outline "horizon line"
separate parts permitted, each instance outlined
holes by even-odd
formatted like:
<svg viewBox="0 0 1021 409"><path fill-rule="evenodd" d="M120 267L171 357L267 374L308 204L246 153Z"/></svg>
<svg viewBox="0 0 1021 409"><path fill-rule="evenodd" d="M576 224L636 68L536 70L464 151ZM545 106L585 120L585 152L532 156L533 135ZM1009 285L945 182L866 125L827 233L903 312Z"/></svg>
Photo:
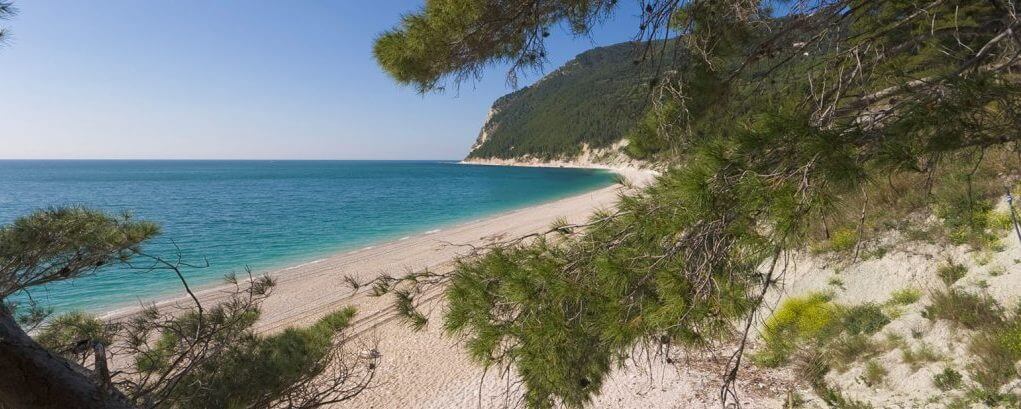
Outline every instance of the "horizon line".
<svg viewBox="0 0 1021 409"><path fill-rule="evenodd" d="M341 158L0 158L0 161L395 161L461 161L465 158L457 159L437 159L433 158L419 159L363 159Z"/></svg>

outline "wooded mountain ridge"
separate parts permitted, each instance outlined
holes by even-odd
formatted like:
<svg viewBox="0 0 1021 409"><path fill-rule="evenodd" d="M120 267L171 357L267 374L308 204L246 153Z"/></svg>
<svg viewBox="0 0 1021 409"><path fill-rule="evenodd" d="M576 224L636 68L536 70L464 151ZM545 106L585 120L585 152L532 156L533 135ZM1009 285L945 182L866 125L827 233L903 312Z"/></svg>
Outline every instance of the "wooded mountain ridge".
<svg viewBox="0 0 1021 409"><path fill-rule="evenodd" d="M581 153L583 144L591 148L605 148L624 138L634 127L648 107L651 80L660 68L650 64L635 64L646 44L627 42L596 48L580 54L536 83L506 95L496 100L475 144L467 159L499 158L506 159L527 157L539 159L555 159L572 158Z"/></svg>

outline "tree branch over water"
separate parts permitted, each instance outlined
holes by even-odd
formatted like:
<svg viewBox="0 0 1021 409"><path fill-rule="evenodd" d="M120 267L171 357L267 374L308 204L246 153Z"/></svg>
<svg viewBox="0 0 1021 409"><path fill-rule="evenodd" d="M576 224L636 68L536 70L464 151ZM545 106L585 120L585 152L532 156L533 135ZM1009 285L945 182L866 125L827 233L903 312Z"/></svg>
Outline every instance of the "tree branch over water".
<svg viewBox="0 0 1021 409"><path fill-rule="evenodd" d="M62 314L44 323L33 341L17 324L13 304L0 306L0 361L5 369L0 376L0 401L7 407L94 407L99 408L122 407L260 407L312 408L348 400L370 387L375 376L379 355L350 351L352 347L375 352L375 346L349 337L345 332L356 313L352 307L329 314L308 328L290 328L275 334L256 334L251 328L258 318L261 304L270 295L275 282L268 276L255 277L249 269L244 280L228 274L230 289L216 305L204 306L185 278L182 268L208 267L184 262L179 251L171 260L142 252L141 245L159 232L155 224L133 220L128 216L114 217L81 207L39 211L0 229L0 300L33 286L102 272L120 266L147 274L173 272L181 281L190 301L163 306L149 305L114 323L83 313Z"/></svg>

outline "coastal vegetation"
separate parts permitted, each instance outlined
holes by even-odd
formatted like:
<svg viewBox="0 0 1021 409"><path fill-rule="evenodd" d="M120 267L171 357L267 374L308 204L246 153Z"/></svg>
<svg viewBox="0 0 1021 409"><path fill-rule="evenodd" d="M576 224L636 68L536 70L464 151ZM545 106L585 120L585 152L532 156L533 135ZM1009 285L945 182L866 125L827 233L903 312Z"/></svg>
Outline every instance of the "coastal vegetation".
<svg viewBox="0 0 1021 409"><path fill-rule="evenodd" d="M0 406L7 408L83 408L162 407L214 408L275 407L302 408L317 407L350 399L368 387L374 375L378 354L351 352L345 332L356 312L350 307L325 316L308 328L289 328L276 334L257 334L253 329L262 303L270 294L275 282L268 276L226 277L232 291L218 304L205 307L191 291L180 272L184 262L145 254L142 246L161 231L155 224L77 207L40 210L0 228L0 369ZM50 311L31 302L18 304L9 302L9 296L43 285L101 272L112 265L145 273L171 273L179 276L193 303L164 308L151 305L124 319L110 322L78 311L49 318Z"/></svg>
<svg viewBox="0 0 1021 409"><path fill-rule="evenodd" d="M581 153L583 144L591 149L605 148L620 140L633 128L648 106L652 79L656 74L651 66L634 64L634 44L624 43L586 51L534 84L500 98L493 104L491 116L485 125L478 145L468 154L468 158L509 158L528 157L545 160L573 157Z"/></svg>
<svg viewBox="0 0 1021 409"><path fill-rule="evenodd" d="M0 21L10 19L17 11L12 2L8 1L0 1ZM2 46L9 36L9 32L7 28L0 26L0 46Z"/></svg>
<svg viewBox="0 0 1021 409"><path fill-rule="evenodd" d="M611 370L624 362L637 349L728 349L720 397L735 400L734 382L745 365L755 322L766 298L789 269L791 257L809 247L849 264L888 252L881 239L891 235L989 253L1001 249L1005 217L995 216L994 198L1016 187L1021 118L1016 1L713 1L655 0L643 2L638 36L648 45L661 38L675 38L687 57L660 75L646 116L629 136L628 154L663 165L668 170L650 187L622 198L616 211L599 213L583 226L557 226L532 240L501 242L463 259L451 275L412 275L403 284L390 282L412 318L415 294L434 284L445 285L448 308L442 325L481 366L514 366L524 385L523 399L530 407L583 406L599 391ZM546 57L543 42L551 26L562 23L582 35L619 6L617 1L433 0L376 40L376 59L398 82L425 92L477 76L489 63L505 63L514 71L533 68ZM869 407L826 381L830 370L883 352L871 334L891 319L878 305L862 306L866 320L854 323L856 334L832 324L840 315L825 312L858 307L833 305L822 295L783 306L767 323L758 362L777 366L798 356L799 371L816 396L831 407ZM984 298L952 289L933 295L927 316L987 332L988 320L1003 313ZM969 348L974 357L1004 357L1000 370L973 369L982 403L1015 400L994 387L1017 377L1014 357L991 335ZM910 345L891 342L913 366L942 359L926 344ZM965 272L952 266L941 275L951 285ZM864 378L880 383L883 371L875 362ZM637 46L634 59L644 61L656 47Z"/></svg>
<svg viewBox="0 0 1021 409"><path fill-rule="evenodd" d="M606 83L613 99L647 97L640 119L612 104L571 111L537 103L505 112L506 120L525 129L478 153L500 157L571 155L581 142L603 147L627 129L628 154L666 169L652 185L621 197L616 209L597 212L583 224L555 223L546 231L476 247L449 272L416 272L369 282L373 294L394 296L397 311L419 330L431 324L418 299L440 287L446 304L440 325L476 364L521 377L521 401L532 408L583 407L599 393L613 370L641 351L722 351L721 398L724 404L739 398L735 383L750 364L764 369L789 368L814 399L834 408L869 408L869 398L851 393L838 375L851 373L872 392L888 386L895 372L939 367L925 382L950 396L950 407L1016 405L1021 399L1010 386L1021 378L1021 309L1002 305L975 276L984 265L989 279L1005 273L990 263L1017 222L1013 208L999 209L997 196L1018 194L1021 159L1021 93L1017 1L858 1L643 0L630 61L661 66L652 77ZM217 305L204 306L181 278L191 302L180 311L149 307L122 321L108 322L82 312L53 317L36 305L7 303L8 297L40 285L97 273L110 266L180 275L181 261L147 255L143 246L160 232L156 224L75 207L36 211L0 229L0 402L12 407L314 407L346 401L366 389L374 377L378 356L373 349L352 353L346 332L356 311L342 308L308 327L261 335L252 328L275 283L271 277L226 277L232 291ZM431 0L378 38L374 50L380 65L399 82L426 93L479 76L491 64L507 64L513 73L542 66L549 29L561 23L583 36L623 5L615 0ZM975 259L934 260L933 279L941 287L924 292L899 282L888 301L847 303L838 297L851 285L851 276L830 275L827 290L785 298L771 312L768 304L799 255L807 253L843 268L881 257L907 242L964 250ZM936 345L912 327L910 338L890 327L907 313L958 332L962 346ZM549 99L545 93L585 99L582 88L564 83L556 88L526 90L515 98ZM572 131L552 136L527 130L560 129L584 115L606 116L581 123L611 132ZM617 62L589 71L605 77L633 72ZM792 407L804 400L791 390L787 404ZM0 1L0 18L14 10ZM547 117L532 113L537 109L558 113Z"/></svg>

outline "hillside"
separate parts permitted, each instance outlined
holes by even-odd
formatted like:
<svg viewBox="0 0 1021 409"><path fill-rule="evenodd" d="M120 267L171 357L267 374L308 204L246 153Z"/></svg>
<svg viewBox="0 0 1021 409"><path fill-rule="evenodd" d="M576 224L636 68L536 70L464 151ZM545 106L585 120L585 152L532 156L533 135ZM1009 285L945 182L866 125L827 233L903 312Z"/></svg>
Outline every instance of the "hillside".
<svg viewBox="0 0 1021 409"><path fill-rule="evenodd" d="M583 143L592 148L605 148L622 139L634 126L645 110L648 99L649 81L655 72L650 64L633 64L638 50L634 43L621 43L584 52L536 83L500 98L495 102L475 144L469 154L468 159L529 157L541 159L572 158L581 154Z"/></svg>

